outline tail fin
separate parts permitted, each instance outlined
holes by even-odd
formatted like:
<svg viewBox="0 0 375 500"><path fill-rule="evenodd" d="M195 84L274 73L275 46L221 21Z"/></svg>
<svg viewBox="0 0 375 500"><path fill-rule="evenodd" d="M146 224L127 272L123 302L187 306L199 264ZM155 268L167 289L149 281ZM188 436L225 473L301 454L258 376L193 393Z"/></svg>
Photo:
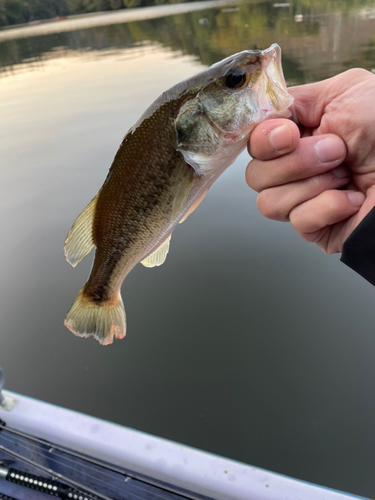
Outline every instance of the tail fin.
<svg viewBox="0 0 375 500"><path fill-rule="evenodd" d="M126 323L125 312L120 292L116 302L102 302L97 303L84 296L82 288L77 296L66 317L64 325L76 335L82 337L87 337L92 336L96 339L103 345L107 345L113 343L113 338L122 339L126 333Z"/></svg>

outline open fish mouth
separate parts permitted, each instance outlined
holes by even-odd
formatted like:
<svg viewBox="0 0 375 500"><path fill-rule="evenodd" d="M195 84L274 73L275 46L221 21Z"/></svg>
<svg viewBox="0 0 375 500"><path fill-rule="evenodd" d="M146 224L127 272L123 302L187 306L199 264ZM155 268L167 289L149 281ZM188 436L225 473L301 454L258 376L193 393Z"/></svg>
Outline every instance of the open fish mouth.
<svg viewBox="0 0 375 500"><path fill-rule="evenodd" d="M256 70L259 76L243 91L247 95L247 99L242 101L243 109L249 112L242 112L242 116L238 121L233 123L233 130L228 127L223 127L222 131L225 142L240 142L249 137L251 130L259 123L270 118L282 117L289 118L292 114L293 97L288 94L281 63L281 49L278 44L273 44L268 48L261 51L253 51L253 58L252 63ZM251 75L251 64L248 70ZM254 64L254 54L257 58ZM216 123L215 124L216 128L220 129ZM239 101L239 109L242 105Z"/></svg>
<svg viewBox="0 0 375 500"><path fill-rule="evenodd" d="M262 111L267 115L263 118L268 118L270 114L283 110L287 110L293 103L293 98L288 94L286 85L281 64L281 49L278 44L272 44L269 48L262 51L262 60L263 78L260 79L260 93L259 97Z"/></svg>

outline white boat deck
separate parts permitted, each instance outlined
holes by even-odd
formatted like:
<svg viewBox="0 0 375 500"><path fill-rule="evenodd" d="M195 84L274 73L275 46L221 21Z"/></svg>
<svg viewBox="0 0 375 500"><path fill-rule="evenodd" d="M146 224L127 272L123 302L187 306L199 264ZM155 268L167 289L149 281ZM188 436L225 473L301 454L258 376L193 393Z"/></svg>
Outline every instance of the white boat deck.
<svg viewBox="0 0 375 500"><path fill-rule="evenodd" d="M6 422L7 427L18 430L56 444L131 471L164 483L186 491L185 498L197 498L203 496L217 500L346 500L359 497L308 483L211 454L92 417L23 396L4 391L5 397L17 399L17 404L9 411L0 410L0 419Z"/></svg>

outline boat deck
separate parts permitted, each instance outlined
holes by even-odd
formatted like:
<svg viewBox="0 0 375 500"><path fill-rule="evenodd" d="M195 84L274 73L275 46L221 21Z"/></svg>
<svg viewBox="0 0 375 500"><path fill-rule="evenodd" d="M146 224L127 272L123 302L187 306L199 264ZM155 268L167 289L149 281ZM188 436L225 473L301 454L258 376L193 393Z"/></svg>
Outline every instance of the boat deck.
<svg viewBox="0 0 375 500"><path fill-rule="evenodd" d="M12 477L19 482L30 482L40 488L57 488L55 497L78 500L214 500L344 500L363 498L316 485L235 461L109 422L7 391L3 391L5 402L0 409L0 418L6 422L6 426L0 425L0 460L13 460L12 464L0 462L0 493L18 500L48 499L48 495L8 482L11 467L19 469ZM40 477L25 477L26 472Z"/></svg>
<svg viewBox="0 0 375 500"><path fill-rule="evenodd" d="M184 500L188 499L205 500L211 500L206 497L189 492L132 472L82 455L6 427L0 422L0 467L2 460L6 470L10 468L48 480L54 479L84 493L81 495L77 494L76 499L93 498L103 500ZM0 479L0 500L9 498L20 500L42 500L48 498L45 493L12 483L4 479ZM83 485L82 490L76 485Z"/></svg>

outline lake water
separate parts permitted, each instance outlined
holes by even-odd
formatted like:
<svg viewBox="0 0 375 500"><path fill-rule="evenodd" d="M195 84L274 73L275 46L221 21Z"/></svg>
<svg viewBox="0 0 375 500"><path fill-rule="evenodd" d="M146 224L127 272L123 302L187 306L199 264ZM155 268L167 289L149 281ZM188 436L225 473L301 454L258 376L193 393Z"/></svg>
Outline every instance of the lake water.
<svg viewBox="0 0 375 500"><path fill-rule="evenodd" d="M260 467L360 495L375 497L375 289L332 256L325 256L316 246L303 242L288 224L269 221L257 213L256 194L247 187L243 174L249 159L245 152L215 184L198 210L174 232L167 262L156 270L137 266L127 278L122 291L128 319L128 337L105 348L93 341L76 338L62 325L66 313L90 271L92 254L74 270L63 260L63 241L74 219L101 186L122 137L154 99L165 89L232 53L243 49L264 48L277 41L283 49L283 68L289 85L321 80L354 66L375 69L375 2L297 0L285 7L275 7L273 2L187 4L192 12L183 12L184 6L174 5L136 14L146 19L128 22L123 12L63 25L69 21L0 32L0 236L0 364L5 371L8 389Z"/></svg>

